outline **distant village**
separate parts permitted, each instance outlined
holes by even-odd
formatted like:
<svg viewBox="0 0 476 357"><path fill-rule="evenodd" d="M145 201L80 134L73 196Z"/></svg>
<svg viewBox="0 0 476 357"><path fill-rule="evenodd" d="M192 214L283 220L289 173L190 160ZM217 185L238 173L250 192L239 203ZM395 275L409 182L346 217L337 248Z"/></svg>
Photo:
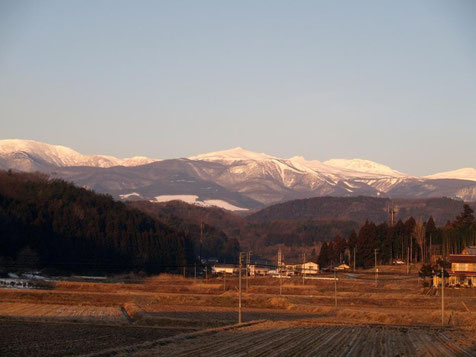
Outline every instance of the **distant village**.
<svg viewBox="0 0 476 357"><path fill-rule="evenodd" d="M311 278L318 275L321 269L317 263L303 259L303 263L297 264L285 264L281 250L280 248L278 252L276 264L251 264L251 262L245 264L243 268L246 270L246 274L250 276L260 276L283 277L301 276ZM220 264L216 263L212 265L212 273L219 275L239 275L239 266L232 264ZM343 263L330 267L325 267L325 271L333 270L342 271L346 271L350 270L350 266L344 263Z"/></svg>
<svg viewBox="0 0 476 357"><path fill-rule="evenodd" d="M316 263L312 261L306 261L300 264L286 264L282 258L281 249L278 253L277 264L273 265L267 264L244 264L243 268L248 276L257 276L286 277L299 276L310 279L317 276L322 271L331 272L329 271L345 272L350 271L351 267L344 263L337 264L327 267L322 268ZM462 250L461 254L449 254L448 259L449 266L445 271L445 285L451 287L476 287L476 246L468 246ZM212 265L212 273L218 275L224 275L235 276L239 274L239 266L232 264L222 264L216 263ZM441 286L442 280L440 271L432 271L432 286ZM392 262L396 265L402 265L406 263L397 259ZM433 260L438 258L436 255Z"/></svg>

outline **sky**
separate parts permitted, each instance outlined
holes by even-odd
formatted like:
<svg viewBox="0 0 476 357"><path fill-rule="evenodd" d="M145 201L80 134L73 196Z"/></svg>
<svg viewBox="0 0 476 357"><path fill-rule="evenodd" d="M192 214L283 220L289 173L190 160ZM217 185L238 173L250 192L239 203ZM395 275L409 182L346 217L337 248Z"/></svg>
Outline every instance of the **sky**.
<svg viewBox="0 0 476 357"><path fill-rule="evenodd" d="M208 0L132 1L115 0L49 1L0 0L0 139L30 139L67 146L85 154L103 154L125 157L141 155L157 158L178 158L240 146L250 150L286 158L301 155L307 159L360 158L379 162L405 173L423 175L466 167L476 167L476 2L471 0L327 1L242 0L238 1Z"/></svg>

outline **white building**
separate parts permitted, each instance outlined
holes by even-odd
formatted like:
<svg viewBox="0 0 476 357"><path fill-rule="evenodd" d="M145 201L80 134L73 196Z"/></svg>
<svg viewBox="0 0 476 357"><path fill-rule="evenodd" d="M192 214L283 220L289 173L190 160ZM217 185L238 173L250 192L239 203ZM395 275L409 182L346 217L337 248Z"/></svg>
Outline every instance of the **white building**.
<svg viewBox="0 0 476 357"><path fill-rule="evenodd" d="M302 268L301 270L303 275L314 275L318 274L319 270L319 266L317 263L311 262L307 262L302 264Z"/></svg>
<svg viewBox="0 0 476 357"><path fill-rule="evenodd" d="M238 268L231 264L217 264L212 267L212 273L217 274L222 274L231 275L238 274Z"/></svg>

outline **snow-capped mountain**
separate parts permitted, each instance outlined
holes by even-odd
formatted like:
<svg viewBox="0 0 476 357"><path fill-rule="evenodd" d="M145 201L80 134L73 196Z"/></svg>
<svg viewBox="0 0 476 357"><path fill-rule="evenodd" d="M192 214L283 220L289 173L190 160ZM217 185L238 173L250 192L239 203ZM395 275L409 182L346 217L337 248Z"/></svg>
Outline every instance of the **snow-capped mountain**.
<svg viewBox="0 0 476 357"><path fill-rule="evenodd" d="M238 147L233 149L190 157L189 160L214 162L226 165L227 169L222 172L215 179L219 184L245 194L260 202L267 204L288 199L303 195L308 196L310 191L315 195L347 195L359 194L380 195L389 191L396 185L413 177L394 170L387 166L366 160L345 160L341 159L322 162L315 160L307 160L300 156L284 159L261 153L255 153ZM267 187L273 182L274 190L271 195Z"/></svg>
<svg viewBox="0 0 476 357"><path fill-rule="evenodd" d="M229 209L258 208L268 204L301 198L324 196L373 196L409 198L440 197L444 196L476 202L475 168L465 169L423 177L416 177L402 173L382 164L360 159L335 159L326 161L310 160L297 156L287 159L237 148L178 159L158 160L141 157L122 159L104 155L86 156L66 147L52 145L26 140L0 140L0 168L28 171L41 171L125 200L144 199L155 202L171 199L191 200L197 204L218 206Z"/></svg>
<svg viewBox="0 0 476 357"><path fill-rule="evenodd" d="M450 171L435 174L427 176L425 176L425 178L434 179L456 179L465 180L476 181L476 168L465 168L461 169Z"/></svg>
<svg viewBox="0 0 476 357"><path fill-rule="evenodd" d="M190 157L188 158L191 160L208 161L225 162L227 163L239 161L248 161L246 160L260 161L272 159L277 159L277 158L267 154L263 153L258 153L246 150L240 147L238 147L231 149L217 152L213 152Z"/></svg>
<svg viewBox="0 0 476 357"><path fill-rule="evenodd" d="M31 140L10 139L12 140L0 140L0 167L7 168L13 168L26 171L30 171L41 170L46 167L86 166L99 167L105 168L115 166L135 166L147 164L158 160L140 156L122 159L111 156L103 155L96 155L90 156L82 154L70 148L64 146L48 144Z"/></svg>
<svg viewBox="0 0 476 357"><path fill-rule="evenodd" d="M404 174L398 171L392 169L388 166L367 160L357 159L332 159L324 162L326 164L330 166L347 169L361 173L367 173L371 174L388 176L397 177L408 177L409 175Z"/></svg>

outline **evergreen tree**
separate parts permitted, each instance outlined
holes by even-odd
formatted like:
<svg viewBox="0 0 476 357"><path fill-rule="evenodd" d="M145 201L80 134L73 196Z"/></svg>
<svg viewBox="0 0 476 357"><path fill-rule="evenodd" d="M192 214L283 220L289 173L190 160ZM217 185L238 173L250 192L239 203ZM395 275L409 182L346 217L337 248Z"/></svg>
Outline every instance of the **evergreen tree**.
<svg viewBox="0 0 476 357"><path fill-rule="evenodd" d="M473 214L474 212L468 204L464 204L463 206L463 210L456 218L453 224L457 229L466 230L472 228L475 222L475 219Z"/></svg>
<svg viewBox="0 0 476 357"><path fill-rule="evenodd" d="M361 267L368 268L374 265L374 251L373 251L376 246L377 234L377 230L375 224L372 222L366 221L359 231L357 242L357 251L356 264Z"/></svg>
<svg viewBox="0 0 476 357"><path fill-rule="evenodd" d="M327 242L323 242L321 246L318 258L318 262L320 269L326 268L329 264L329 257L328 244Z"/></svg>

